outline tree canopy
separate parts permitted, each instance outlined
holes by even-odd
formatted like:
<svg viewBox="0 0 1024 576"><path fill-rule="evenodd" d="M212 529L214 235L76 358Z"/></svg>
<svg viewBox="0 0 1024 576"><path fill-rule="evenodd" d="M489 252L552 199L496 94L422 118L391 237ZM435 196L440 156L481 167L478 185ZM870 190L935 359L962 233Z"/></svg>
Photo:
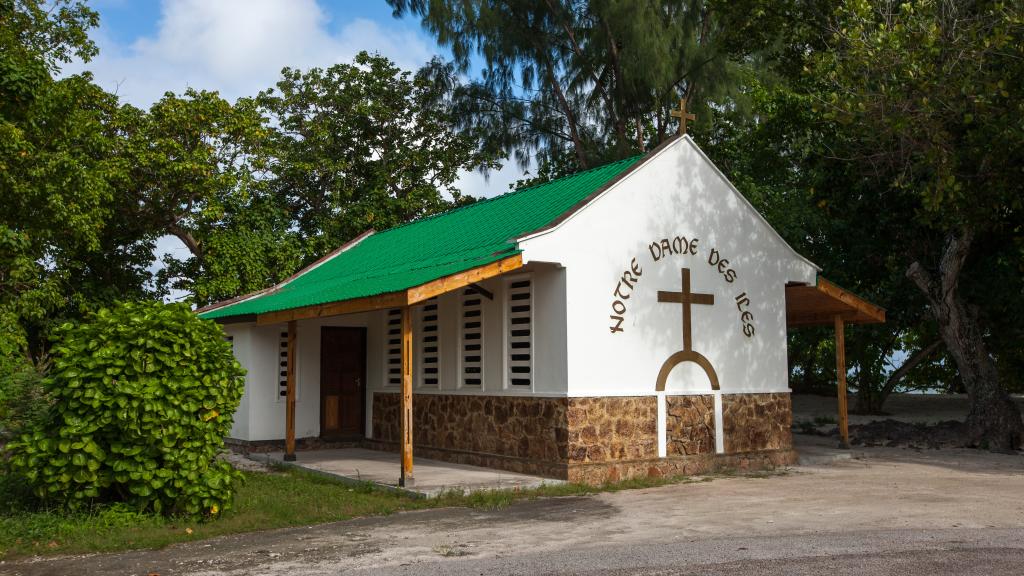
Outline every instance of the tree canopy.
<svg viewBox="0 0 1024 576"><path fill-rule="evenodd" d="M435 35L440 44L451 49L455 65L467 72L481 60L481 76L458 92L463 128L484 129L490 146L513 155L525 167L535 153L542 170L549 163L566 165L573 172L652 148L676 131L670 112L685 97L692 108L705 111L735 93L745 57L771 42L770 29L788 16L790 4L749 0L725 2L698 0L662 0L638 3L628 0L533 0L464 2L460 1L389 0L396 14L421 16L424 27Z"/></svg>

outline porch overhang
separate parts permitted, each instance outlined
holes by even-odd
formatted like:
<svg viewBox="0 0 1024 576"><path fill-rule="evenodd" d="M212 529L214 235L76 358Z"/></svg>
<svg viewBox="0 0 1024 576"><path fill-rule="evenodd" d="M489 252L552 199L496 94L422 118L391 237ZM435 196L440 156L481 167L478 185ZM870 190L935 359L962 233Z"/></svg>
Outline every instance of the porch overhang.
<svg viewBox="0 0 1024 576"><path fill-rule="evenodd" d="M284 461L295 461L296 360L297 326L299 320L397 308L401 310L401 326L399 331L401 340L401 472L398 486L409 487L414 486L412 448L412 373L413 359L411 307L430 299L521 268L523 264L521 253L445 276L405 289L371 296L265 312L255 314L256 325L265 325L285 323L287 327L286 376L286 427ZM214 318L219 323L228 323L239 317L235 315Z"/></svg>
<svg viewBox="0 0 1024 576"><path fill-rule="evenodd" d="M786 301L786 321L788 327L796 327L822 325L833 325L838 316L844 323L857 324L885 323L885 310L844 289L822 277L818 277L815 286L801 285L793 285L785 287Z"/></svg>
<svg viewBox="0 0 1024 576"><path fill-rule="evenodd" d="M848 421L845 346L845 324L885 323L885 310L819 276L814 286L800 285L786 286L786 313L787 327L833 325L835 333L835 353L836 357L838 426L842 447L848 448L850 444Z"/></svg>

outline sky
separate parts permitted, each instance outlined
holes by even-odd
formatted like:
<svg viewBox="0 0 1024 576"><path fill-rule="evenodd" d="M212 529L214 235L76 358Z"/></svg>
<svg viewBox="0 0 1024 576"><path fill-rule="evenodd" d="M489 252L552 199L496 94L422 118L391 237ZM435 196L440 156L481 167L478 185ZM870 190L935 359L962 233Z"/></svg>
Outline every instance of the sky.
<svg viewBox="0 0 1024 576"><path fill-rule="evenodd" d="M64 68L66 74L90 70L98 84L134 106L147 108L167 91L182 93L187 87L217 91L230 101L273 86L284 66L303 69L350 61L361 50L381 53L404 69L415 70L435 55L449 56L421 27L418 17L395 18L385 0L94 0L89 4L100 13L100 26L90 33L101 53L89 63L74 63ZM491 196L508 190L508 185L523 175L510 161L507 168L486 178L478 173L462 174L458 185L463 192L475 196ZM164 237L158 243L157 256L167 253L181 257L187 256L187 250L174 237Z"/></svg>

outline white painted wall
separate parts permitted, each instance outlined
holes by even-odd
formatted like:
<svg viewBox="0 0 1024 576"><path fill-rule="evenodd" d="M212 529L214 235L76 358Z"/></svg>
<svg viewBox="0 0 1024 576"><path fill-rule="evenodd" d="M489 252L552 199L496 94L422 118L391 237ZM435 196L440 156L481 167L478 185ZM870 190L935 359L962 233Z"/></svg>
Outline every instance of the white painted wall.
<svg viewBox="0 0 1024 576"><path fill-rule="evenodd" d="M249 390L252 379L251 364L251 341L250 336L251 332L248 327L234 324L223 325L225 334L233 338L232 347L235 358L247 372L245 382L245 389L238 408L234 415L232 428L230 434L230 438L241 439L248 437L250 420L249 415L249 409L251 397Z"/></svg>
<svg viewBox="0 0 1024 576"><path fill-rule="evenodd" d="M691 291L714 294L714 306L692 305L693 349L707 357L716 369L723 393L788 391L784 286L789 281L814 283L816 267L792 251L687 137L669 146L559 226L521 241L526 262L561 262L565 267L567 352L568 396L654 395L657 375L664 361L683 346L681 305L657 302L657 291L681 291L681 266L691 269ZM709 393L710 384L702 369L688 362L673 369L665 392L674 394ZM663 238L698 238L695 255L670 255L655 262L647 245ZM627 299L613 296L621 276L635 258L642 273ZM745 336L735 297L743 293L748 294L755 332L753 337ZM737 274L732 283L708 263L709 250L715 248ZM617 298L626 306L621 332L612 333L612 305Z"/></svg>
<svg viewBox="0 0 1024 576"><path fill-rule="evenodd" d="M465 387L461 385L461 290L438 297L440 345L440 384L436 387L422 385L418 362L415 358L413 387L416 393L429 393L521 396L525 395L566 396L567 371L565 339L565 271L557 266L539 263L511 274L481 282L482 287L494 294L493 300L483 299L484 349L483 383L481 387ZM533 343L533 384L530 388L509 386L506 371L506 291L508 282L527 276L532 279L534 292ZM385 378L385 312L372 313L382 335L376 347L377 358L371 360L379 370L370 379L371 391L397 392L401 387L388 385ZM413 308L413 338L420 336L418 307Z"/></svg>
<svg viewBox="0 0 1024 576"><path fill-rule="evenodd" d="M251 441L276 440L284 439L286 399L278 394L280 335L288 329L286 324L266 325L245 324L225 326L225 331L235 337L235 356L247 371L245 393L235 417L235 423L231 433L232 438ZM296 366L296 438L319 436L320 414L319 402L321 327L328 326L366 327L368 352L367 379L375 383L381 380L382 359L381 326L374 314L356 314L298 321L296 351L298 359Z"/></svg>

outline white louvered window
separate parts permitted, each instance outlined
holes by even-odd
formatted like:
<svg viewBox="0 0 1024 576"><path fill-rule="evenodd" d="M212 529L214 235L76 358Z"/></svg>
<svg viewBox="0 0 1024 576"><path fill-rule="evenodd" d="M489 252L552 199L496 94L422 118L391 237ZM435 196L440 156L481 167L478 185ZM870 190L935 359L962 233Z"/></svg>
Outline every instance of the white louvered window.
<svg viewBox="0 0 1024 576"><path fill-rule="evenodd" d="M508 325L508 380L510 387L531 387L533 380L533 365L532 361L533 339L533 315L532 280L527 276L510 281L506 292Z"/></svg>
<svg viewBox="0 0 1024 576"><path fill-rule="evenodd" d="M287 396L287 384L288 362L288 331L281 331L279 341L279 365L278 392L277 401L283 401Z"/></svg>
<svg viewBox="0 0 1024 576"><path fill-rule="evenodd" d="M387 312L386 317L386 348L385 385L390 386L400 386L402 382L401 379L401 348L402 344L401 323L401 309L392 309Z"/></svg>
<svg viewBox="0 0 1024 576"><path fill-rule="evenodd" d="M482 386L483 362L483 328L484 316L482 302L482 295L474 288L466 288L462 294L460 321L461 344L461 374L462 386L478 388Z"/></svg>
<svg viewBox="0 0 1024 576"><path fill-rule="evenodd" d="M420 320L419 324L420 332L418 352L420 372L419 385L426 387L437 387L439 383L439 343L438 305L436 298L427 301L420 309Z"/></svg>

